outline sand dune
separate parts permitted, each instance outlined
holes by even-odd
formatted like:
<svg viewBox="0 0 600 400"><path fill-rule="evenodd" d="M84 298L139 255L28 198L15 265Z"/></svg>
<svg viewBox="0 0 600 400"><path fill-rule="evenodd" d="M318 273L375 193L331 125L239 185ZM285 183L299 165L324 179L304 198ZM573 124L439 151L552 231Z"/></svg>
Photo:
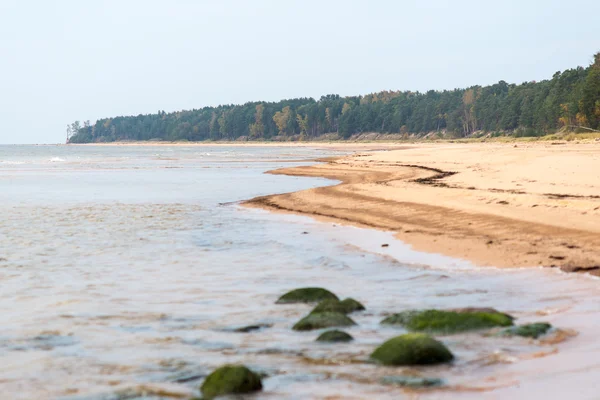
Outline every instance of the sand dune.
<svg viewBox="0 0 600 400"><path fill-rule="evenodd" d="M280 169L270 173L300 176L316 176L341 180L340 185L262 197L247 201L247 205L330 218L347 223L394 231L399 238L417 249L468 259L481 266L515 267L532 266L553 266L574 272L584 271L600 275L600 145L595 143L577 144L537 143L500 144L496 143L406 145L390 151L359 153L314 166Z"/></svg>

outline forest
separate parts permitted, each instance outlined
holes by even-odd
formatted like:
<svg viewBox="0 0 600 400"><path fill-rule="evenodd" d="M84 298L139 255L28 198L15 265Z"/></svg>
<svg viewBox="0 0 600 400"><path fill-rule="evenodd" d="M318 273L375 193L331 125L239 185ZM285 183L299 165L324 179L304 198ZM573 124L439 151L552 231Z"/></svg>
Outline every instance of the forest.
<svg viewBox="0 0 600 400"><path fill-rule="evenodd" d="M424 93L408 91L385 91L359 96L343 97L331 94L316 100L312 98L301 98L270 102L251 102L241 105L225 105L167 113L163 110L153 114L99 119L94 123L77 121L67 126L68 143L160 140L165 141L274 140L279 141L314 140L327 134L336 139L348 139L364 133L397 134L399 138L420 137L434 133L446 137L468 137L484 133L497 135L540 136L562 130L600 130L600 52L594 56L594 62L586 68L580 67L555 73L551 79L513 84L502 81L489 86L473 86L469 88L439 91L431 90Z"/></svg>

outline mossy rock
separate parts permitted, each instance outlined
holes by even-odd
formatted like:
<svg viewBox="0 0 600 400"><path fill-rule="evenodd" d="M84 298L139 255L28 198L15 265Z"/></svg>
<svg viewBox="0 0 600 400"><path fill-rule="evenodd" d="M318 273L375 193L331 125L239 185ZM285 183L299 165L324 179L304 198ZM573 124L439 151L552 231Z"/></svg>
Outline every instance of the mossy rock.
<svg viewBox="0 0 600 400"><path fill-rule="evenodd" d="M331 292L323 288L311 287L306 288L301 288L293 290L285 294L278 299L276 303L279 304L306 303L313 303L318 302L329 299L339 300L337 296Z"/></svg>
<svg viewBox="0 0 600 400"><path fill-rule="evenodd" d="M325 312L321 313L312 313L302 319L293 326L293 330L302 331L334 327L342 327L356 325L355 322L344 314L335 312Z"/></svg>
<svg viewBox="0 0 600 400"><path fill-rule="evenodd" d="M512 318L502 313L484 312L463 312L436 310L413 311L415 310L395 314L381 321L382 324L397 324L403 326L410 331L425 332L443 334L450 334L468 331L487 329L497 327L504 327L513 325Z"/></svg>
<svg viewBox="0 0 600 400"><path fill-rule="evenodd" d="M358 311L363 311L366 309L363 304L352 298L347 298L343 300L342 299L341 303L344 308L350 313Z"/></svg>
<svg viewBox="0 0 600 400"><path fill-rule="evenodd" d="M420 314L423 311L415 310L408 310L410 311L405 311L391 315L387 317L380 322L381 324L394 325L405 325L409 323L412 319L414 317Z"/></svg>
<svg viewBox="0 0 600 400"><path fill-rule="evenodd" d="M464 308L460 308L450 309L446 311L452 311L460 313L469 313L482 312L486 313L499 314L503 315L512 320L516 319L515 318L509 314L503 313L493 308L489 307L462 307Z"/></svg>
<svg viewBox="0 0 600 400"><path fill-rule="evenodd" d="M347 333L343 331L337 330L330 330L332 331L327 331L321 334L315 341L322 342L349 342L354 340L352 336Z"/></svg>
<svg viewBox="0 0 600 400"><path fill-rule="evenodd" d="M239 394L255 392L262 390L262 384L260 376L244 366L240 365L225 365L212 372L205 380L200 389L204 399L212 399L216 397L231 394Z"/></svg>
<svg viewBox="0 0 600 400"><path fill-rule="evenodd" d="M513 327L503 330L500 334L503 336L519 336L537 339L539 337L547 333L552 327L549 323L532 323Z"/></svg>
<svg viewBox="0 0 600 400"><path fill-rule="evenodd" d="M365 309L363 305L357 301L348 297L347 299L341 301L334 299L330 299L324 300L317 305L310 313L333 312L337 312L345 314L348 314L356 311L360 311Z"/></svg>
<svg viewBox="0 0 600 400"><path fill-rule="evenodd" d="M443 379L437 378L420 377L404 376L387 376L381 379L381 383L387 385L393 385L406 387L413 388L426 388L442 386L444 383Z"/></svg>
<svg viewBox="0 0 600 400"><path fill-rule="evenodd" d="M387 341L380 346L371 354L371 358L385 365L394 365L398 366L407 365L428 365L444 363L452 361L454 357L444 344L425 334L417 333L410 333L393 338Z"/></svg>

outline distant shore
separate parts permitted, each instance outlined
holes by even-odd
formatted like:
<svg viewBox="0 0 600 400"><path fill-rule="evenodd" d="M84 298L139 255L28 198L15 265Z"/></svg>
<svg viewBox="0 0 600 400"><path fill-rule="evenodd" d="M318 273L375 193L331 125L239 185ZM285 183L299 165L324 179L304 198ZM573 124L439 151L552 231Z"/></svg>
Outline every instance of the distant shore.
<svg viewBox="0 0 600 400"><path fill-rule="evenodd" d="M234 141L228 142L155 142L141 141L139 142L117 142L95 143L67 144L63 146L114 146L118 147L123 146L125 147L130 146L155 146L159 147L163 146L192 147L283 147L289 148L294 147L322 148L332 150L345 151L349 152L360 151L390 150L404 147L406 143L398 142L346 142L342 141L322 142L261 142L257 141L247 142L238 142Z"/></svg>
<svg viewBox="0 0 600 400"><path fill-rule="evenodd" d="M382 147L399 146L409 144L430 144L493 143L528 143L555 144L560 143L595 144L600 142L600 133L565 133L534 137L518 137L510 136L488 137L479 137L435 139L427 138L391 139L353 139L292 141L270 141L266 140L238 141L170 141L128 141L50 144L46 145L79 146L262 146L285 147L329 147L333 146L354 147L360 147L376 145Z"/></svg>
<svg viewBox="0 0 600 400"><path fill-rule="evenodd" d="M435 143L405 144L385 152L358 153L317 165L280 169L269 173L297 176L325 177L342 181L338 185L258 198L247 201L245 205L284 212L300 213L343 223L393 231L399 238L419 250L444 254L469 260L480 266L513 267L545 266L560 268L568 272L588 272L600 276L600 156L600 143L575 144L571 143L530 142L526 143ZM336 146L350 147L336 142Z"/></svg>

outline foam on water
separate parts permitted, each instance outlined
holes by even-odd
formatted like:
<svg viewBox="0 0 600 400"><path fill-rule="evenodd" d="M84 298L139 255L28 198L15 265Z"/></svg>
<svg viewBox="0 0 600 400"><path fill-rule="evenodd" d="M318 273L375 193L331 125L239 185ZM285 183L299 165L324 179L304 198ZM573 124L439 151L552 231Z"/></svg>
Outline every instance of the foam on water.
<svg viewBox="0 0 600 400"><path fill-rule="evenodd" d="M384 376L410 374L445 378L451 389L418 394L424 398L496 398L500 396L560 398L576 393L578 398L595 398L596 360L600 350L597 340L600 297L597 280L578 275L564 275L552 270L529 269L517 270L479 269L465 261L414 251L388 233L318 222L305 217L275 214L236 206L235 201L269 193L291 191L331 183L325 180L266 175L261 173L301 158L322 157L329 153L307 149L245 148L211 148L212 157L201 157L196 146L169 148L169 159L156 159L156 148L80 147L23 148L9 155L0 145L0 159L25 160L34 164L22 169L0 169L0 357L0 390L12 399L42 399L185 398L196 394L203 377L220 364L241 362L269 375L258 398L402 398L411 394L379 383ZM385 368L364 362L377 344L405 330L378 325L385 314L412 308L445 308L472 306L496 307L517 317L520 323L542 320L580 334L560 344L542 344L530 340L489 337L475 334L440 337L458 357L452 367L416 368ZM318 333L294 332L289 328L311 309L306 305L274 305L278 296L292 287L322 285L344 297L351 296L364 303L368 311L352 316L359 325L347 329L357 340L349 344L326 346L313 342ZM234 332L232 328L261 323L271 327L245 334ZM57 154L65 160L80 159L86 162L62 163L61 168L42 162Z"/></svg>
<svg viewBox="0 0 600 400"><path fill-rule="evenodd" d="M0 160L0 164L11 165L22 165L26 163L27 162L21 161L10 161Z"/></svg>

